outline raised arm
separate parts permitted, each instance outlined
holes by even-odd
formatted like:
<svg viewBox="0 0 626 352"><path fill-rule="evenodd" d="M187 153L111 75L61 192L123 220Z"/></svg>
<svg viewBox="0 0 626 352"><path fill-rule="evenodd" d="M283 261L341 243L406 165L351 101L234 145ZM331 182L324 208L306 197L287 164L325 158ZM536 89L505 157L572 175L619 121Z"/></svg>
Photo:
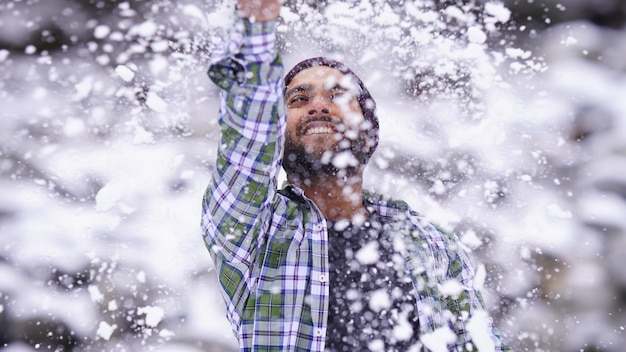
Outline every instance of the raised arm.
<svg viewBox="0 0 626 352"><path fill-rule="evenodd" d="M284 130L283 67L275 46L275 21L280 5L278 0L260 0L240 1L239 5L243 18L239 33L233 36L235 42L224 43L227 49L217 50L224 57L212 58L208 74L212 81L222 89L219 123L221 130L221 139L215 168L204 198L202 222L205 243L214 261L223 290L231 302L228 308L230 314L238 314L250 284L250 269L264 240L262 231L267 221L267 213L272 199L276 193L276 180L282 154Z"/></svg>

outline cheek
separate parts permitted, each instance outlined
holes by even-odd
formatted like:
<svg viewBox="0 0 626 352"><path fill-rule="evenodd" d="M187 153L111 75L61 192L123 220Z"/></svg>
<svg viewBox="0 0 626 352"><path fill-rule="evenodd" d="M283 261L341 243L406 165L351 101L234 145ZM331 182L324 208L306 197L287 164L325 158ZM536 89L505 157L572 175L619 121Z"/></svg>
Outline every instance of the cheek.
<svg viewBox="0 0 626 352"><path fill-rule="evenodd" d="M338 108L344 116L344 120L347 125L352 126L358 125L362 122L363 118L361 109L358 101L355 100L348 103L338 104Z"/></svg>
<svg viewBox="0 0 626 352"><path fill-rule="evenodd" d="M297 120L296 115L294 111L290 111L290 109L287 109L286 116L286 133L294 133L292 132L296 130Z"/></svg>
<svg viewBox="0 0 626 352"><path fill-rule="evenodd" d="M352 101L350 105L350 109L349 114L351 117L351 121L353 125L359 125L363 122L364 118L363 112L358 101Z"/></svg>
<svg viewBox="0 0 626 352"><path fill-rule="evenodd" d="M351 109L346 113L345 114L344 121L346 124L348 129L353 130L359 130L361 125L363 124L364 118L360 108L356 108L358 109Z"/></svg>

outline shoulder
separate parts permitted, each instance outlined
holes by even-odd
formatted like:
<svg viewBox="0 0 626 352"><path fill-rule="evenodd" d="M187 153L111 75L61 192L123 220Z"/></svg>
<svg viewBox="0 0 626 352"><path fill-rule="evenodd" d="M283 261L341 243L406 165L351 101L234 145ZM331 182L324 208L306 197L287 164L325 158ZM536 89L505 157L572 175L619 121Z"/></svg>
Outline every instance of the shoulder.
<svg viewBox="0 0 626 352"><path fill-rule="evenodd" d="M364 191L364 202L366 206L377 213L384 218L396 222L400 222L404 221L411 224L422 232L430 233L431 235L437 237L445 235L439 228L427 220L426 216L410 207L406 201L385 196L381 194L369 191Z"/></svg>
<svg viewBox="0 0 626 352"><path fill-rule="evenodd" d="M315 207L312 205L312 201L305 196L302 190L295 186L287 183L284 183L282 188L278 190L272 202L273 212L279 214L287 220L297 218L302 218L302 221L313 221L312 217L319 222L321 216L312 216L311 214L315 211Z"/></svg>

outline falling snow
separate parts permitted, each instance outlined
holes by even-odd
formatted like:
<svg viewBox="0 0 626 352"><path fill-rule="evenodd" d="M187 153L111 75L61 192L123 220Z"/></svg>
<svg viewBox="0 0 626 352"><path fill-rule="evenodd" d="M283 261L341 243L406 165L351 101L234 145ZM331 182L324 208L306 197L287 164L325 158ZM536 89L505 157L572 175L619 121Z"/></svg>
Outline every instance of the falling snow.
<svg viewBox="0 0 626 352"><path fill-rule="evenodd" d="M111 326L107 322L101 321L98 327L98 328L97 332L96 332L99 337L105 340L109 340L111 337L116 327L115 325Z"/></svg>
<svg viewBox="0 0 626 352"><path fill-rule="evenodd" d="M518 351L565 351L596 350L620 352L626 341L626 273L623 269L626 244L626 134L624 18L615 0L604 1L606 12L586 0L560 4L547 1L430 1L393 2L376 0L314 2L287 0L278 29L285 66L311 56L326 55L350 63L376 98L381 125L381 143L366 172L365 187L406 201L445 232L456 233L477 264L474 284L484 292L489 312L475 312L466 323L479 351L491 351L493 342L483 334L487 314L494 316L507 341ZM219 42L237 36L232 31L235 2L151 0L147 1L28 1L8 0L0 3L0 233L0 350L107 350L238 351L226 318L215 275L200 236L200 203L218 147L217 90L205 75L210 54ZM445 327L419 339L430 351L445 351L457 336ZM381 259L377 242L370 242L353 255L361 265L374 265ZM392 336L404 342L417 331L400 315ZM374 312L388 308L392 297L377 290L368 303ZM462 294L465 285L452 279L436 288L452 297ZM347 152L327 161L341 167L355 164L354 155ZM381 341L370 341L371 351L381 350Z"/></svg>

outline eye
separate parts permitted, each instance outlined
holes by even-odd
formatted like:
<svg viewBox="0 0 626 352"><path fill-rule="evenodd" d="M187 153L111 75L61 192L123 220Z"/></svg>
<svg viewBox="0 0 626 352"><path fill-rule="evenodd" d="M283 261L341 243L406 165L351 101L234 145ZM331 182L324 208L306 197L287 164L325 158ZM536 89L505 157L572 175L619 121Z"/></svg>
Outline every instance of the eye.
<svg viewBox="0 0 626 352"><path fill-rule="evenodd" d="M348 102L352 97L352 96L348 90L344 88L336 88L332 90L330 95L330 99L336 102Z"/></svg>
<svg viewBox="0 0 626 352"><path fill-rule="evenodd" d="M288 101L288 105L290 106L303 103L307 101L308 101L308 96L305 94L296 94L291 97L290 97Z"/></svg>

